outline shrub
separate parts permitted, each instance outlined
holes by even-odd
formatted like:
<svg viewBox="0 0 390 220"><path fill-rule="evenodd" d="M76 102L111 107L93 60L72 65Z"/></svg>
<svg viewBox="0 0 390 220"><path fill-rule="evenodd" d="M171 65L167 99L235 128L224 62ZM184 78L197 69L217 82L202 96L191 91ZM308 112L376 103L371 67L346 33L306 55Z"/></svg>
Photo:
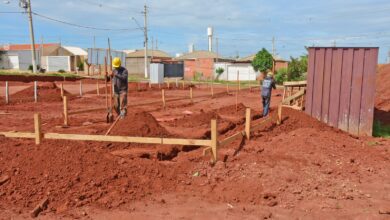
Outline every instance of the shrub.
<svg viewBox="0 0 390 220"><path fill-rule="evenodd" d="M288 77L288 69L286 68L282 68L278 70L275 75L275 79L276 83L280 85L284 83L283 82L287 81Z"/></svg>
<svg viewBox="0 0 390 220"><path fill-rule="evenodd" d="M28 68L29 71L33 71L33 65L30 64ZM35 66L37 67L37 70L40 70L40 65Z"/></svg>
<svg viewBox="0 0 390 220"><path fill-rule="evenodd" d="M304 80L306 77L305 73L307 72L308 61L307 56L302 56L298 58L295 58L291 57L291 61L288 66L288 80L291 81L295 81Z"/></svg>
<svg viewBox="0 0 390 220"><path fill-rule="evenodd" d="M224 70L222 67L218 67L216 70L217 75L216 80L219 80L219 77L223 74Z"/></svg>
<svg viewBox="0 0 390 220"><path fill-rule="evenodd" d="M79 62L77 66L79 71L84 71L84 63L83 62Z"/></svg>
<svg viewBox="0 0 390 220"><path fill-rule="evenodd" d="M62 69L58 70L59 73L66 73L66 71Z"/></svg>
<svg viewBox="0 0 390 220"><path fill-rule="evenodd" d="M201 72L196 72L198 71L195 72L193 77L194 81L198 81L201 80L202 76L203 78L203 73Z"/></svg>

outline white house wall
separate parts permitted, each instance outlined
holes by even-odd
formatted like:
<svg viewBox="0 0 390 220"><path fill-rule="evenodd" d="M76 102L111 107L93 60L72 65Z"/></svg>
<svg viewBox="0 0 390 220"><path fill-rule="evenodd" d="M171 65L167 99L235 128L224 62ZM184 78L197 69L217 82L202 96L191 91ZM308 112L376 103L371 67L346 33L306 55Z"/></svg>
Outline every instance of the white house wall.
<svg viewBox="0 0 390 220"><path fill-rule="evenodd" d="M217 68L221 67L225 70L223 74L222 73L218 80L233 81L237 81L239 75L239 80L242 81L256 80L256 79L259 74L259 72L254 71L253 67L249 64L226 63L216 63L214 66L214 70L215 77L217 76L216 71Z"/></svg>

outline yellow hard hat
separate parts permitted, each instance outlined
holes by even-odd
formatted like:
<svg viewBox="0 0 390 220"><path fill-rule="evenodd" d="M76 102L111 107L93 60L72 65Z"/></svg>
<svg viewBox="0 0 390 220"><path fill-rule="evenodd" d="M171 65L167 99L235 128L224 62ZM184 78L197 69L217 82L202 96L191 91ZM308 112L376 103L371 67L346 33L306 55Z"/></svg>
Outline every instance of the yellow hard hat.
<svg viewBox="0 0 390 220"><path fill-rule="evenodd" d="M272 77L274 75L272 71L271 71L267 73L267 76Z"/></svg>
<svg viewBox="0 0 390 220"><path fill-rule="evenodd" d="M121 65L121 59L119 57L115 57L112 62L112 66L115 68L119 68Z"/></svg>

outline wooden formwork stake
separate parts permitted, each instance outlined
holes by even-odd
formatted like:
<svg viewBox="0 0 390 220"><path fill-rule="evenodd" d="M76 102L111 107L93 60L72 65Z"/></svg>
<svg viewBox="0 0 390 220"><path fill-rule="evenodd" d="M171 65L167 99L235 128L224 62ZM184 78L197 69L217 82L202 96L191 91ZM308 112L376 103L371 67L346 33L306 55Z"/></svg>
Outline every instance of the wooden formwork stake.
<svg viewBox="0 0 390 220"><path fill-rule="evenodd" d="M246 117L245 128L245 132L247 140L250 140L250 134L251 130L250 132L251 122L251 110L252 109L248 108L246 110Z"/></svg>
<svg viewBox="0 0 390 220"><path fill-rule="evenodd" d="M9 88L8 81L6 81L5 91L6 99L6 104L9 104Z"/></svg>
<svg viewBox="0 0 390 220"><path fill-rule="evenodd" d="M227 81L226 88L227 94L229 94L229 83Z"/></svg>
<svg viewBox="0 0 390 220"><path fill-rule="evenodd" d="M193 102L193 89L194 88L190 87L190 98L192 104Z"/></svg>
<svg viewBox="0 0 390 220"><path fill-rule="evenodd" d="M176 90L179 86L178 83L178 79L176 77Z"/></svg>
<svg viewBox="0 0 390 220"><path fill-rule="evenodd" d="M67 96L64 96L63 99L63 112L64 122L64 126L68 126L68 101Z"/></svg>
<svg viewBox="0 0 390 220"><path fill-rule="evenodd" d="M213 83L213 80L211 83L211 96L214 97Z"/></svg>
<svg viewBox="0 0 390 220"><path fill-rule="evenodd" d="M238 70L237 73L237 78L238 86L238 90L242 89L241 88L240 84L240 80L239 76L240 74Z"/></svg>
<svg viewBox="0 0 390 220"><path fill-rule="evenodd" d="M34 101L37 102L38 101L37 86L37 81L34 81Z"/></svg>
<svg viewBox="0 0 390 220"><path fill-rule="evenodd" d="M164 89L160 90L162 91L162 99L163 107L165 110L166 106L165 95L165 90Z"/></svg>
<svg viewBox="0 0 390 220"><path fill-rule="evenodd" d="M153 88L152 87L150 79L148 85L149 83L149 89Z"/></svg>
<svg viewBox="0 0 390 220"><path fill-rule="evenodd" d="M60 86L61 93L61 97L63 100L64 96L64 89L63 84L62 82Z"/></svg>
<svg viewBox="0 0 390 220"><path fill-rule="evenodd" d="M280 103L278 107L278 112L277 125L280 125L282 121L282 103Z"/></svg>
<svg viewBox="0 0 390 220"><path fill-rule="evenodd" d="M238 110L238 91L236 91L236 113Z"/></svg>
<svg viewBox="0 0 390 220"><path fill-rule="evenodd" d="M161 89L161 84L159 82L158 86L159 84L159 89Z"/></svg>
<svg viewBox="0 0 390 220"><path fill-rule="evenodd" d="M167 88L170 89L170 83L171 82L167 81Z"/></svg>
<svg viewBox="0 0 390 220"><path fill-rule="evenodd" d="M185 83L183 79L182 83L183 91L185 88Z"/></svg>
<svg viewBox="0 0 390 220"><path fill-rule="evenodd" d="M41 125L41 117L40 113L36 113L35 115L34 113L34 120L35 136L35 142L37 145L41 143L41 141L43 134L42 136Z"/></svg>
<svg viewBox="0 0 390 220"><path fill-rule="evenodd" d="M97 96L100 96L100 92L99 79L97 81ZM100 72L100 71L99 70L99 72Z"/></svg>
<svg viewBox="0 0 390 220"><path fill-rule="evenodd" d="M215 163L217 161L218 139L217 141L218 137L217 124L217 120L213 119L212 121L211 119L211 143L212 157L212 161Z"/></svg>
<svg viewBox="0 0 390 220"><path fill-rule="evenodd" d="M82 82L80 79L80 97L84 96L83 95Z"/></svg>

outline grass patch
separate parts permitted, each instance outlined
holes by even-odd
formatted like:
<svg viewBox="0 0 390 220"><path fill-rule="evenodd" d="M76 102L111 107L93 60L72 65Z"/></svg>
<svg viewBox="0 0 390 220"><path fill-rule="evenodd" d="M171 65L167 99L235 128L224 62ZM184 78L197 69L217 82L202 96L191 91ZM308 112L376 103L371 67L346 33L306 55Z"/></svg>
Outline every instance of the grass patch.
<svg viewBox="0 0 390 220"><path fill-rule="evenodd" d="M385 125L380 122L381 121L376 120L374 123L373 130L373 136L375 137L379 137L390 138L390 125Z"/></svg>

